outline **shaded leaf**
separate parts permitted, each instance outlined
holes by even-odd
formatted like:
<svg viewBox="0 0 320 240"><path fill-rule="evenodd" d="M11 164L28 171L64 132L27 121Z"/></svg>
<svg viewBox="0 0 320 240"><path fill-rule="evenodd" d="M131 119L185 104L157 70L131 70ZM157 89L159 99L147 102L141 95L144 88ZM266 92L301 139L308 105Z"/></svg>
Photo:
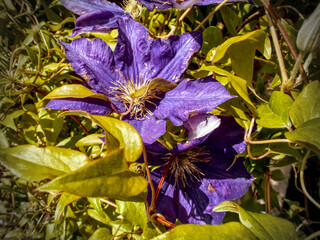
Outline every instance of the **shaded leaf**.
<svg viewBox="0 0 320 240"><path fill-rule="evenodd" d="M218 46L219 45L223 42L223 37L221 29L215 26L210 26L204 30L203 35L203 42L201 50L204 55L207 55L210 50L211 49Z"/></svg>
<svg viewBox="0 0 320 240"><path fill-rule="evenodd" d="M259 115L259 119L257 119L257 123L262 126L268 128L290 128L291 126L291 122L289 118L289 109L293 102L293 100L287 95L283 93L278 91L274 91L271 95L269 103L259 106L257 110Z"/></svg>
<svg viewBox="0 0 320 240"><path fill-rule="evenodd" d="M47 147L43 148L37 147L33 145L21 145L16 147L4 149L0 151L0 161L11 171L16 175L25 179L33 181L40 180L47 178L53 178L75 170L85 165L89 162L88 157L83 153L74 150L55 147Z"/></svg>
<svg viewBox="0 0 320 240"><path fill-rule="evenodd" d="M46 184L41 186L38 190L45 191L63 191L82 196L93 197L127 198L140 194L147 186L147 181L142 177L129 171L124 155L123 149L119 149L112 152L105 157L95 161L75 171L57 178Z"/></svg>

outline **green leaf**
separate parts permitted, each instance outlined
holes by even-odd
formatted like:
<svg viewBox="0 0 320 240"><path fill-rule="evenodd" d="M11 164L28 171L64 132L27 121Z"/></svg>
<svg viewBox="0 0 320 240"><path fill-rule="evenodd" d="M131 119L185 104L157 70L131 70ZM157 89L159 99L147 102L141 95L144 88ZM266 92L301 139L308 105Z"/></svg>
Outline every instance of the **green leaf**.
<svg viewBox="0 0 320 240"><path fill-rule="evenodd" d="M227 53L231 59L232 68L238 77L247 80L248 86L252 88L253 66L255 54L256 50L259 50L265 57L265 58L269 59L271 55L271 44L269 39L267 33L261 30L257 30L241 36L238 36L230 38L224 42L224 43L217 47L214 55L212 60L214 63L220 61L225 55Z"/></svg>
<svg viewBox="0 0 320 240"><path fill-rule="evenodd" d="M228 78L228 82L230 82L232 86L235 90L243 99L249 106L252 111L255 111L255 107L249 97L247 88L247 84L246 80L232 74L225 70L215 66L203 66L197 71L204 71L202 70L209 71L213 71L220 75L227 76Z"/></svg>
<svg viewBox="0 0 320 240"><path fill-rule="evenodd" d="M67 205L81 198L80 196L75 195L67 193L63 193L60 198L58 203L56 207L54 219L55 219L55 221L60 217L64 210Z"/></svg>
<svg viewBox="0 0 320 240"><path fill-rule="evenodd" d="M32 63L34 66L37 66L38 62L37 52L36 54L29 46L26 45L24 46Z"/></svg>
<svg viewBox="0 0 320 240"><path fill-rule="evenodd" d="M296 99L292 105L289 111L289 114L294 126L297 127L311 119L320 117L320 85L319 81L313 81L306 86Z"/></svg>
<svg viewBox="0 0 320 240"><path fill-rule="evenodd" d="M6 116L4 120L0 122L3 125L14 130L15 131L17 131L17 128L15 123L14 120L15 119L19 117L26 112L22 110L17 110L7 115Z"/></svg>
<svg viewBox="0 0 320 240"><path fill-rule="evenodd" d="M55 145L57 139L63 127L63 119L61 118L57 118L57 115L58 111L49 109L41 109L39 112L39 122L42 130L46 138L47 144L48 145Z"/></svg>
<svg viewBox="0 0 320 240"><path fill-rule="evenodd" d="M111 117L92 115L86 112L80 111L67 111L60 114L60 116L71 115L75 115L82 116L86 117L90 119L105 130L107 137L106 145L108 150L115 149L119 147L124 149L125 158L129 162L133 162L137 160L140 156L142 152L143 147L143 143L141 138L139 134L133 126L128 123ZM110 148L110 145L114 145L114 146Z"/></svg>
<svg viewBox="0 0 320 240"><path fill-rule="evenodd" d="M124 201L117 200L116 202L117 204L119 213L126 219L135 225L139 225L142 229L148 221L146 213L145 204L144 202L140 202Z"/></svg>
<svg viewBox="0 0 320 240"><path fill-rule="evenodd" d="M215 26L210 26L204 30L203 35L203 42L201 50L204 55L207 55L210 50L211 49L218 46L219 45L223 42L223 37L221 29Z"/></svg>
<svg viewBox="0 0 320 240"><path fill-rule="evenodd" d="M263 214L246 211L239 206L235 203L230 201L226 201L215 207L213 211L218 212L230 211L236 213L238 213L240 218L240 222L249 229L250 229L253 234L259 239L264 240L284 240L288 239L289 240L298 239L295 229L292 223L287 220L267 214Z"/></svg>
<svg viewBox="0 0 320 240"><path fill-rule="evenodd" d="M147 93L147 92L152 90L157 89L163 92L166 92L173 89L178 85L166 79L162 78L155 78L151 80L148 85L143 86L136 91L132 96L137 98L145 96Z"/></svg>
<svg viewBox="0 0 320 240"><path fill-rule="evenodd" d="M221 16L222 14L223 21L225 24L229 32L234 36L238 35L236 29L240 20L240 18L231 8L227 6L223 6L220 10Z"/></svg>
<svg viewBox="0 0 320 240"><path fill-rule="evenodd" d="M147 182L146 179L129 171L124 155L123 149L119 149L112 152L105 157L95 161L75 171L57 178L46 184L41 186L38 190L45 191L63 191L77 195L89 197L99 197L122 198L127 198L138 195L144 191L147 186Z"/></svg>
<svg viewBox="0 0 320 240"><path fill-rule="evenodd" d="M75 144L77 147L86 146L99 145L103 144L103 142L100 138L100 137L104 137L104 135L102 134L93 134L86 136L82 138Z"/></svg>
<svg viewBox="0 0 320 240"><path fill-rule="evenodd" d="M112 239L112 236L110 232L107 228L100 228L96 230L89 239L90 240L108 240Z"/></svg>
<svg viewBox="0 0 320 240"><path fill-rule="evenodd" d="M83 153L74 150L55 147L50 147L40 148L33 145L21 145L16 147L4 149L0 151L0 161L12 172L19 177L21 177L31 181L41 180L47 178L53 178L75 170L85 165L89 162L88 157Z"/></svg>
<svg viewBox="0 0 320 240"><path fill-rule="evenodd" d="M192 224L180 225L165 233L152 239L153 240L192 240L196 239L207 240L217 239L250 240L255 240L256 238L246 227L241 224L237 222L230 222L225 224L219 225L196 225Z"/></svg>
<svg viewBox="0 0 320 240"><path fill-rule="evenodd" d="M289 96L281 92L277 91L273 91L271 95L269 103L259 106L257 110L259 115L259 119L257 119L257 123L262 126L268 128L291 128L291 122L289 118L289 109L294 101Z"/></svg>
<svg viewBox="0 0 320 240"><path fill-rule="evenodd" d="M0 131L0 149L8 148L9 146L9 144L5 136L2 131L1 129Z"/></svg>
<svg viewBox="0 0 320 240"><path fill-rule="evenodd" d="M109 102L109 99L103 94L94 93L94 92L84 86L80 84L67 84L69 85L64 85L60 87L55 89L43 98L43 100L48 99L70 98L87 98L87 97L100 99Z"/></svg>
<svg viewBox="0 0 320 240"><path fill-rule="evenodd" d="M320 126L320 117L317 117L303 123L297 128L292 132L286 132L285 135L288 139L294 142L302 142L309 143L315 145L319 150L320 148L320 136L319 132Z"/></svg>

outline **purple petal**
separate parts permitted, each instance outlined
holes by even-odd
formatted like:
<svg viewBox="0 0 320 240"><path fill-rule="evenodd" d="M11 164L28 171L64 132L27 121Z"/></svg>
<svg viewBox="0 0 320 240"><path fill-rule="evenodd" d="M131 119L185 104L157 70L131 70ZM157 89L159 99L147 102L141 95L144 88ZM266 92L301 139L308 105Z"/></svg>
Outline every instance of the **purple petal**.
<svg viewBox="0 0 320 240"><path fill-rule="evenodd" d="M137 0L140 2L150 11L154 10L155 9L165 10L173 8L176 8L180 10L189 8L199 2L199 0L187 0L183 1L169 0L156 0L158 1L152 0Z"/></svg>
<svg viewBox="0 0 320 240"><path fill-rule="evenodd" d="M118 15L122 15L124 14L124 10L120 7L115 4L108 1L100 0L59 0L67 9L79 15L84 15L82 14L98 11L109 11L113 13Z"/></svg>
<svg viewBox="0 0 320 240"><path fill-rule="evenodd" d="M220 128L215 129L206 141L205 144L210 148L216 148L223 149L223 152L229 154L238 154L242 153L245 149L246 147L246 143L244 140L244 129L235 121L233 117L220 117L221 119L221 123L219 127Z"/></svg>
<svg viewBox="0 0 320 240"><path fill-rule="evenodd" d="M220 83L213 79L209 78L204 78L206 79L202 79L191 81L183 80L177 87L170 91L166 93L164 98L161 101L158 107L154 112L155 116L160 119L169 119L174 125L179 126L188 120L190 114L205 114L210 111L211 111L217 106L226 101L232 97L224 87Z"/></svg>
<svg viewBox="0 0 320 240"><path fill-rule="evenodd" d="M193 53L194 53L200 50L202 41L202 36L201 32L185 33L179 36L172 36L167 39L150 39L147 29L143 26L130 18L122 18L119 22L119 34L115 51L115 58L117 65L125 77L134 79L136 81L141 78L146 80L158 77L164 78L173 81L178 81L185 71Z"/></svg>
<svg viewBox="0 0 320 240"><path fill-rule="evenodd" d="M195 5L199 6L204 5L219 4L223 2L223 0L201 0ZM253 1L237 0L229 0L227 4L234 3L247 2L251 2Z"/></svg>
<svg viewBox="0 0 320 240"><path fill-rule="evenodd" d="M79 38L81 39L76 39L69 44L67 43L59 42L64 46L66 55L71 65L77 74L81 76L85 79L89 86L97 92L102 93L108 96L109 95L108 88L112 86L111 82L116 81L120 78L115 69L115 64L112 50L110 48L103 40L97 38L93 40L91 40L84 38Z"/></svg>
<svg viewBox="0 0 320 240"><path fill-rule="evenodd" d="M127 122L131 124L140 134L144 143L147 144L151 144L153 143L161 136L166 132L166 121L162 120L157 120L152 116L148 115L149 119L147 118L143 120L124 120Z"/></svg>
<svg viewBox="0 0 320 240"><path fill-rule="evenodd" d="M91 12L83 15L77 18L73 32L72 36L75 36L82 33L91 32L98 32L107 33L111 31L111 28L116 28L117 26L117 20L121 17L119 16L115 16L112 12L106 11L97 11L95 12Z"/></svg>
<svg viewBox="0 0 320 240"><path fill-rule="evenodd" d="M57 109L66 110L77 110L89 112L90 114L97 115L106 115L110 113L111 112L111 108L109 104L107 102L100 99L88 98L84 98L80 99L76 98L65 98L63 99L53 99L49 101L45 108Z"/></svg>

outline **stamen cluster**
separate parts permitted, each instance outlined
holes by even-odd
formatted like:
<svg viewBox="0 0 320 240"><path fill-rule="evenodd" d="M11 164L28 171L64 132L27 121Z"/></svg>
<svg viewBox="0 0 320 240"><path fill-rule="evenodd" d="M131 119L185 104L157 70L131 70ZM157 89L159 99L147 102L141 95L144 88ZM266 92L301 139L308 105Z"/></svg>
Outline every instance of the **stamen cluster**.
<svg viewBox="0 0 320 240"><path fill-rule="evenodd" d="M143 95L135 97L134 95L140 88L144 86L148 86L150 79L147 80L140 77L138 81L134 82L133 78L129 79L123 78L123 82L111 82L115 86L110 88L113 95L113 100L117 100L121 102L125 105L126 111L130 114L130 118L133 118L137 120L143 120L147 117L146 114L154 115L146 105L148 102L156 107L158 106L150 100L153 99L161 99L157 95L161 92L155 89L151 90L147 90Z"/></svg>
<svg viewBox="0 0 320 240"><path fill-rule="evenodd" d="M191 185L188 182L189 180L194 181L194 179L201 182L201 175L204 176L204 175L200 170L194 163L201 162L207 162L210 160L209 156L210 152L203 147L195 147L188 150L178 154L174 156L174 158L172 162L169 170L170 174L170 178L174 176L174 187L179 187L180 182L182 183L184 188ZM163 158L168 161L172 155L168 154L168 155Z"/></svg>

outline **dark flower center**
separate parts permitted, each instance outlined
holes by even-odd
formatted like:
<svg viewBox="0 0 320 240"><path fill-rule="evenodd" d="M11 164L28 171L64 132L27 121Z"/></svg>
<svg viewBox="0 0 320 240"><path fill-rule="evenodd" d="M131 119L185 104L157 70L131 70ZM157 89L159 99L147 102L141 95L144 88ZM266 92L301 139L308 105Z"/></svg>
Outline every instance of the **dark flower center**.
<svg viewBox="0 0 320 240"><path fill-rule="evenodd" d="M155 89L146 91L143 95L135 96L133 95L141 88L149 84L150 80L147 80L140 78L136 83L131 79L126 79L122 82L111 82L115 86L110 88L113 95L112 99L117 100L121 102L125 105L126 111L128 111L130 115L130 118L133 118L137 120L143 120L147 117L146 114L154 115L146 105L148 102L156 107L158 106L150 100L155 99L161 99L157 95L161 92Z"/></svg>
<svg viewBox="0 0 320 240"><path fill-rule="evenodd" d="M170 174L170 178L174 176L174 187L179 187L181 181L184 188L190 185L188 182L189 180L194 181L194 179L201 182L201 175L204 175L198 167L193 163L202 162L208 162L210 159L209 155L210 155L209 151L204 148L206 147L194 147L176 155L172 162L169 170ZM172 156L170 154L164 157L165 160L169 160Z"/></svg>

